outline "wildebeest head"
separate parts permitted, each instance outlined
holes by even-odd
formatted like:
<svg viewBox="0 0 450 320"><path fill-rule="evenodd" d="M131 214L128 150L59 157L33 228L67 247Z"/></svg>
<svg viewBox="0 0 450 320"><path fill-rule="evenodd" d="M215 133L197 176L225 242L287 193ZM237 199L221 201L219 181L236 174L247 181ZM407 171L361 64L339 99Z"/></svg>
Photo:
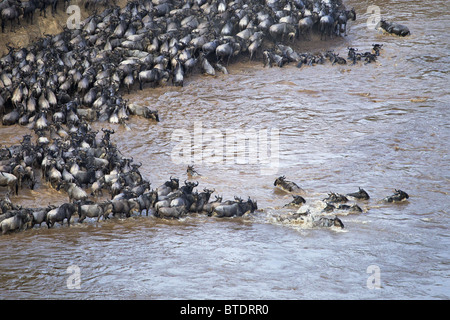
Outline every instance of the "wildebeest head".
<svg viewBox="0 0 450 320"><path fill-rule="evenodd" d="M381 19L377 25L377 26L375 27L380 28L387 30L389 26L389 23L383 19Z"/></svg>
<svg viewBox="0 0 450 320"><path fill-rule="evenodd" d="M198 182L194 183L193 182L189 182L185 180L185 186L184 186L181 188L184 193L192 193L193 189L198 186L199 183Z"/></svg>
<svg viewBox="0 0 450 320"><path fill-rule="evenodd" d="M298 204L305 203L306 201L302 196L298 195L291 195L293 196L293 200L292 203Z"/></svg>
<svg viewBox="0 0 450 320"><path fill-rule="evenodd" d="M344 227L344 225L342 221L336 216L335 216L333 220L333 225L337 227L339 227L343 229Z"/></svg>
<svg viewBox="0 0 450 320"><path fill-rule="evenodd" d="M397 189L395 189L396 196L397 195L399 195L401 199L408 199L409 197L409 195L405 192L401 190Z"/></svg>
<svg viewBox="0 0 450 320"><path fill-rule="evenodd" d="M258 209L257 205L257 201L255 200L256 201L251 200L250 196L247 201L250 204L251 208L251 212L252 212Z"/></svg>
<svg viewBox="0 0 450 320"><path fill-rule="evenodd" d="M170 180L165 182L165 185L169 187L173 190L175 190L179 188L179 179L175 178L172 178L170 175Z"/></svg>
<svg viewBox="0 0 450 320"><path fill-rule="evenodd" d="M275 186L276 186L284 182L285 180L285 176L281 176L275 180L274 185Z"/></svg>

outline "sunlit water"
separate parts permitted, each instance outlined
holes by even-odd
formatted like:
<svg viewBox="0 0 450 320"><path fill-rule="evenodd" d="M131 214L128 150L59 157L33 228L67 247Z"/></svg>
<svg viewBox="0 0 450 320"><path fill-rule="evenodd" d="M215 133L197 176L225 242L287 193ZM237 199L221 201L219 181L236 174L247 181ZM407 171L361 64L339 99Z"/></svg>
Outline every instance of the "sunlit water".
<svg viewBox="0 0 450 320"><path fill-rule="evenodd" d="M181 129L193 136L196 125L226 134L226 130L279 130L279 160L273 172L262 174L261 163L216 163L194 162L195 168L203 175L198 178L199 188L215 188L215 193L229 200L236 196L257 199L259 211L241 218L225 219L195 215L176 221L168 221L146 216L97 222L88 219L81 225L75 222L71 227L57 225L52 229L42 227L0 237L0 297L4 299L64 298L69 299L424 299L446 299L450 297L448 216L450 124L448 119L449 41L449 3L441 1L346 1L347 7L354 7L359 17L349 24L349 34L344 40L315 44L316 48L331 49L346 58L348 45L369 52L373 43L383 43L381 55L375 64L350 66L324 65L297 69L294 64L281 68L264 68L261 61L251 62L246 58L229 66L230 74L210 77L200 75L190 77L183 88L168 87L136 91L127 97L131 102L147 105L159 111L160 123L132 117L128 130L105 123L92 124L97 128L106 127L116 129L113 139L123 153L142 163L141 171L155 188L173 175L186 180L186 164L174 161L171 153L180 141L171 139L175 129ZM305 190L306 208L320 214L322 199L330 192L347 193L363 188L370 194L371 200L357 203L365 210L360 214L339 215L345 226L344 230L315 228L307 224L279 222L276 217L289 211L282 208L292 197L274 189L273 182L280 174L296 182ZM367 28L367 6L379 5L383 18L406 24L413 34L405 38L385 35ZM36 191L25 190L12 200L30 206L68 201L67 197L39 183ZM1 127L2 145L17 144L28 129L15 127ZM399 204L385 204L378 200L393 193L394 188L406 191L411 199ZM80 267L80 289L69 288L67 268L73 265ZM381 289L370 289L368 285L370 265L379 267Z"/></svg>

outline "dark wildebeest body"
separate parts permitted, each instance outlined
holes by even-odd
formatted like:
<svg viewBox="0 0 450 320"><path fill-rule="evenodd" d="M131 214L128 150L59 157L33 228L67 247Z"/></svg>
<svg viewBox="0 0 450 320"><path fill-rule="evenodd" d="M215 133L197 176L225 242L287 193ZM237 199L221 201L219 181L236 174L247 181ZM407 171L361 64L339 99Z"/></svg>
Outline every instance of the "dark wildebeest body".
<svg viewBox="0 0 450 320"><path fill-rule="evenodd" d="M102 202L104 203L93 204L89 204L81 205L81 202L78 206L78 210L79 220L78 220L81 224L85 219L87 217L94 218L96 217L98 222L102 216L104 220L108 219L109 214L113 211L113 206L111 202Z"/></svg>
<svg viewBox="0 0 450 320"><path fill-rule="evenodd" d="M349 10L345 10L341 11L338 17L337 22L337 29L338 33L342 35L342 34L347 35L347 22L350 18L353 21L357 20L356 19L356 13L354 9Z"/></svg>
<svg viewBox="0 0 450 320"><path fill-rule="evenodd" d="M340 194L335 193L331 192L333 193L329 193L327 198L323 199L323 201L331 203L347 202L348 200L345 196Z"/></svg>
<svg viewBox="0 0 450 320"><path fill-rule="evenodd" d="M325 15L320 18L319 25L321 36L321 40L325 40L327 36L330 38L332 38L334 32L335 26L335 19L331 16L333 15Z"/></svg>
<svg viewBox="0 0 450 320"><path fill-rule="evenodd" d="M391 22L388 22L384 20L381 20L379 24L382 29L389 33L404 37L405 36L410 35L410 31L409 28L403 25Z"/></svg>
<svg viewBox="0 0 450 320"><path fill-rule="evenodd" d="M75 204L71 203L65 203L59 207L48 212L47 215L46 222L49 228L54 227L52 226L56 223L54 222L59 222L63 225L65 219L67 219L68 224L70 227L70 220L73 214L76 210L77 208Z"/></svg>
<svg viewBox="0 0 450 320"><path fill-rule="evenodd" d="M405 192L401 190L395 189L395 193L392 195L385 198L384 199L385 202L396 202L403 201L409 198L409 195Z"/></svg>
<svg viewBox="0 0 450 320"><path fill-rule="evenodd" d="M284 206L287 207L299 207L304 203L306 202L304 198L302 196L298 195L293 195L293 200L289 203Z"/></svg>
<svg viewBox="0 0 450 320"><path fill-rule="evenodd" d="M370 197L366 191L364 189L360 188L359 187L359 191L354 193L351 193L347 194L347 195L357 199L364 200L368 200Z"/></svg>
<svg viewBox="0 0 450 320"><path fill-rule="evenodd" d="M297 184L291 181L286 180L285 176L281 176L275 180L274 185L275 186L286 192L301 192L302 190Z"/></svg>
<svg viewBox="0 0 450 320"><path fill-rule="evenodd" d="M313 225L316 227L335 227L344 228L344 224L342 222L339 218L335 216L334 218L322 217L316 218L318 219L313 219Z"/></svg>
<svg viewBox="0 0 450 320"><path fill-rule="evenodd" d="M215 212L218 217L231 217L235 216L239 217L243 215L247 212L253 212L257 209L257 205L256 201L252 201L250 198L245 202L241 201L230 204L226 204L217 206L214 210L214 214Z"/></svg>

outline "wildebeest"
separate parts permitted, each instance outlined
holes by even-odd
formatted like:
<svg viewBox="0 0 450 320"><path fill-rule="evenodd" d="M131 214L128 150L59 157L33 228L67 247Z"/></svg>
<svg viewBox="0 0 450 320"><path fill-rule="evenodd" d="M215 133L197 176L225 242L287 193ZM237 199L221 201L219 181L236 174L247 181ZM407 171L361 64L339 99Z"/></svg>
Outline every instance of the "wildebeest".
<svg viewBox="0 0 450 320"><path fill-rule="evenodd" d="M332 193L329 193L327 198L326 198L322 200L328 203L334 203L347 202L348 200L345 196L340 194L331 192Z"/></svg>
<svg viewBox="0 0 450 320"><path fill-rule="evenodd" d="M357 20L356 19L356 13L354 9L353 7L351 10L344 10L340 12L337 21L337 29L338 33L342 35L342 34L347 35L347 22L350 18L353 21Z"/></svg>
<svg viewBox="0 0 450 320"><path fill-rule="evenodd" d="M321 216L317 218L313 218L313 226L318 227L338 227L343 229L344 227L344 225L342 221L336 216L332 218L330 218Z"/></svg>
<svg viewBox="0 0 450 320"><path fill-rule="evenodd" d="M146 214L148 217L149 210L154 207L158 200L158 195L156 191L151 191L142 194L138 197L133 199L135 201L139 204L139 210L141 214L144 209L146 210Z"/></svg>
<svg viewBox="0 0 450 320"><path fill-rule="evenodd" d="M397 189L395 189L395 193L383 199L386 202L395 202L404 201L409 198L409 195L405 192L401 190Z"/></svg>
<svg viewBox="0 0 450 320"><path fill-rule="evenodd" d="M184 73L183 66L180 61L177 60L176 65L173 72L173 84L176 86L181 86L182 88L184 81Z"/></svg>
<svg viewBox="0 0 450 320"><path fill-rule="evenodd" d="M347 196L350 196L354 198L362 200L366 200L370 199L370 197L367 192L363 189L359 187L359 191L354 193L348 193Z"/></svg>
<svg viewBox="0 0 450 320"><path fill-rule="evenodd" d="M158 208L155 215L161 218L168 218L177 219L181 217L187 213L188 212L185 206L183 204L182 206L168 207L162 207Z"/></svg>
<svg viewBox="0 0 450 320"><path fill-rule="evenodd" d="M302 192L303 190L294 182L286 180L286 178L285 176L281 176L275 180L274 185L275 186L286 192Z"/></svg>
<svg viewBox="0 0 450 320"><path fill-rule="evenodd" d="M42 208L38 208L32 209L33 220L32 223L32 227L35 225L39 225L39 227L42 223L42 222L46 221L48 212L56 208L53 206L47 206L49 207Z"/></svg>
<svg viewBox="0 0 450 320"><path fill-rule="evenodd" d="M131 216L132 211L136 209L139 209L139 204L136 200L130 199L122 199L118 200L112 200L109 202L113 205L112 211L113 215L125 213L125 214L127 218Z"/></svg>
<svg viewBox="0 0 450 320"><path fill-rule="evenodd" d="M104 220L108 219L109 214L112 213L113 209L113 205L111 202L107 201L106 202L91 204L86 204L82 205L80 201L78 204L78 210L79 220L78 220L81 224L85 219L87 217L93 218L96 217L98 222L102 216Z"/></svg>
<svg viewBox="0 0 450 320"><path fill-rule="evenodd" d="M223 198L220 196L215 195L215 200L211 202L209 202L203 205L203 212L205 212L208 216L212 215L212 214L214 210L217 206L221 205Z"/></svg>
<svg viewBox="0 0 450 320"><path fill-rule="evenodd" d="M62 224L63 224L65 219L67 219L68 224L70 227L70 220L73 214L77 209L77 205L74 203L65 203L60 206L59 207L49 211L47 214L46 222L48 227L49 228L53 227L56 221Z"/></svg>
<svg viewBox="0 0 450 320"><path fill-rule="evenodd" d="M320 18L319 22L319 26L321 35L321 40L325 40L327 36L331 39L335 30L335 24L336 24L335 20L332 15L325 15Z"/></svg>
<svg viewBox="0 0 450 320"><path fill-rule="evenodd" d="M410 35L410 31L409 28L403 25L396 23L392 22L388 22L382 19L379 23L379 27L389 33L404 37L405 36Z"/></svg>
<svg viewBox="0 0 450 320"><path fill-rule="evenodd" d="M57 190L58 190L62 187L68 194L69 198L69 202L71 202L74 200L79 200L83 201L88 199L88 194L81 188L75 183L71 182L63 181L58 185Z"/></svg>
<svg viewBox="0 0 450 320"><path fill-rule="evenodd" d="M156 189L158 196L158 197L162 197L166 196L171 192L178 189L179 187L179 179L170 177L170 180L165 182L164 184L160 186Z"/></svg>
<svg viewBox="0 0 450 320"><path fill-rule="evenodd" d="M239 217L245 214L245 213L249 212L253 213L257 208L257 203L249 198L246 202L245 202L241 200L237 202L230 204L224 204L217 206L212 213L219 217L231 217L235 216Z"/></svg>
<svg viewBox="0 0 450 320"><path fill-rule="evenodd" d="M18 194L18 187L19 189L18 181L17 177L12 174L5 172L0 172L0 186L5 186L7 187L9 192L13 194Z"/></svg>
<svg viewBox="0 0 450 320"><path fill-rule="evenodd" d="M344 204L340 204L337 208L337 209L342 210L349 211L347 212L354 213L362 213L363 211L357 204L349 205Z"/></svg>
<svg viewBox="0 0 450 320"><path fill-rule="evenodd" d="M269 33L274 41L280 40L278 39L281 38L281 41L284 42L284 39L287 35L291 40L295 38L297 33L295 27L290 24L286 23L280 23L276 24L273 24L269 29Z"/></svg>
<svg viewBox="0 0 450 320"><path fill-rule="evenodd" d="M134 104L129 104L128 107L130 114L134 115L141 116L148 119L153 119L159 122L158 110L152 110L147 106L141 106Z"/></svg>
<svg viewBox="0 0 450 320"><path fill-rule="evenodd" d="M214 193L215 190L206 189L206 187L202 192L197 195L196 199L192 205L191 204L190 211L193 212L198 213L202 211L203 211L204 207L208 202L212 193Z"/></svg>
<svg viewBox="0 0 450 320"><path fill-rule="evenodd" d="M16 212L14 212L13 216L10 217L5 219L0 222L0 229L2 232L2 234L7 234L5 233L13 231L17 230L21 231L27 229L25 228L31 227L32 219L33 219L31 214L30 214L29 210L25 209L24 210L20 210Z"/></svg>
<svg viewBox="0 0 450 320"><path fill-rule="evenodd" d="M194 165L188 165L188 166L186 171L189 178L201 176L201 174L200 174L194 169Z"/></svg>
<svg viewBox="0 0 450 320"><path fill-rule="evenodd" d="M307 201L301 196L299 195L292 195L293 199L290 203L286 204L285 207L299 207L304 203Z"/></svg>
<svg viewBox="0 0 450 320"><path fill-rule="evenodd" d="M54 16L57 10L57 6L58 0L40 0L40 15L42 15L42 11L44 13L44 17L46 17L46 10L49 5L51 8L52 17L53 16Z"/></svg>

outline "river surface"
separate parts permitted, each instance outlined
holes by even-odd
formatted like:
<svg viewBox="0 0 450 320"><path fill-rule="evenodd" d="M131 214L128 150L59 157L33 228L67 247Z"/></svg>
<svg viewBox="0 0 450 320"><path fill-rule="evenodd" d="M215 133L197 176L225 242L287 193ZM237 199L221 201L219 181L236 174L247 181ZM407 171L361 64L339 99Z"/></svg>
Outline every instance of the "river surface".
<svg viewBox="0 0 450 320"><path fill-rule="evenodd" d="M103 123L92 124L94 128L108 127L117 130L112 138L124 155L142 163L141 171L155 188L173 175L186 180L186 165L174 152L180 145L179 132L192 139L193 164L200 175L198 189L212 188L226 199L237 197L257 199L259 211L240 218L224 219L195 215L176 221L167 221L144 215L98 222L87 219L84 224L57 225L52 229L42 227L0 237L0 299L450 299L450 241L449 236L450 148L449 39L450 3L446 1L345 1L347 8L355 7L358 19L349 23L348 37L327 43L300 43L298 50L315 48L332 49L346 58L348 45L369 52L373 43L383 43L383 49L377 63L340 66L322 65L297 68L292 64L282 68L264 68L261 61L250 62L246 57L230 65L228 75L190 77L183 87L145 88L126 97L133 103L147 105L159 111L160 123L132 117L125 128ZM309 224L278 222L277 216L290 211L281 207L292 199L289 195L274 189L273 181L282 175L302 186L307 203L301 208L319 214L328 192L349 193L364 188L371 196L370 200L357 202L365 211L356 215L335 211L346 227L342 229L313 227ZM206 141L214 133L223 136L240 129L251 136L261 134L276 138L270 167L254 154L242 160L212 162L197 152L219 145ZM408 25L412 35L405 38L382 34L367 27L368 5L378 5L383 18ZM35 191L25 190L12 200L25 206L36 206L66 202L66 196L39 183ZM18 144L27 128L0 127L1 145ZM411 196L405 203L386 204L379 200L393 193L395 188L405 191ZM198 129L204 140L198 144ZM72 281L78 274L80 282Z"/></svg>

